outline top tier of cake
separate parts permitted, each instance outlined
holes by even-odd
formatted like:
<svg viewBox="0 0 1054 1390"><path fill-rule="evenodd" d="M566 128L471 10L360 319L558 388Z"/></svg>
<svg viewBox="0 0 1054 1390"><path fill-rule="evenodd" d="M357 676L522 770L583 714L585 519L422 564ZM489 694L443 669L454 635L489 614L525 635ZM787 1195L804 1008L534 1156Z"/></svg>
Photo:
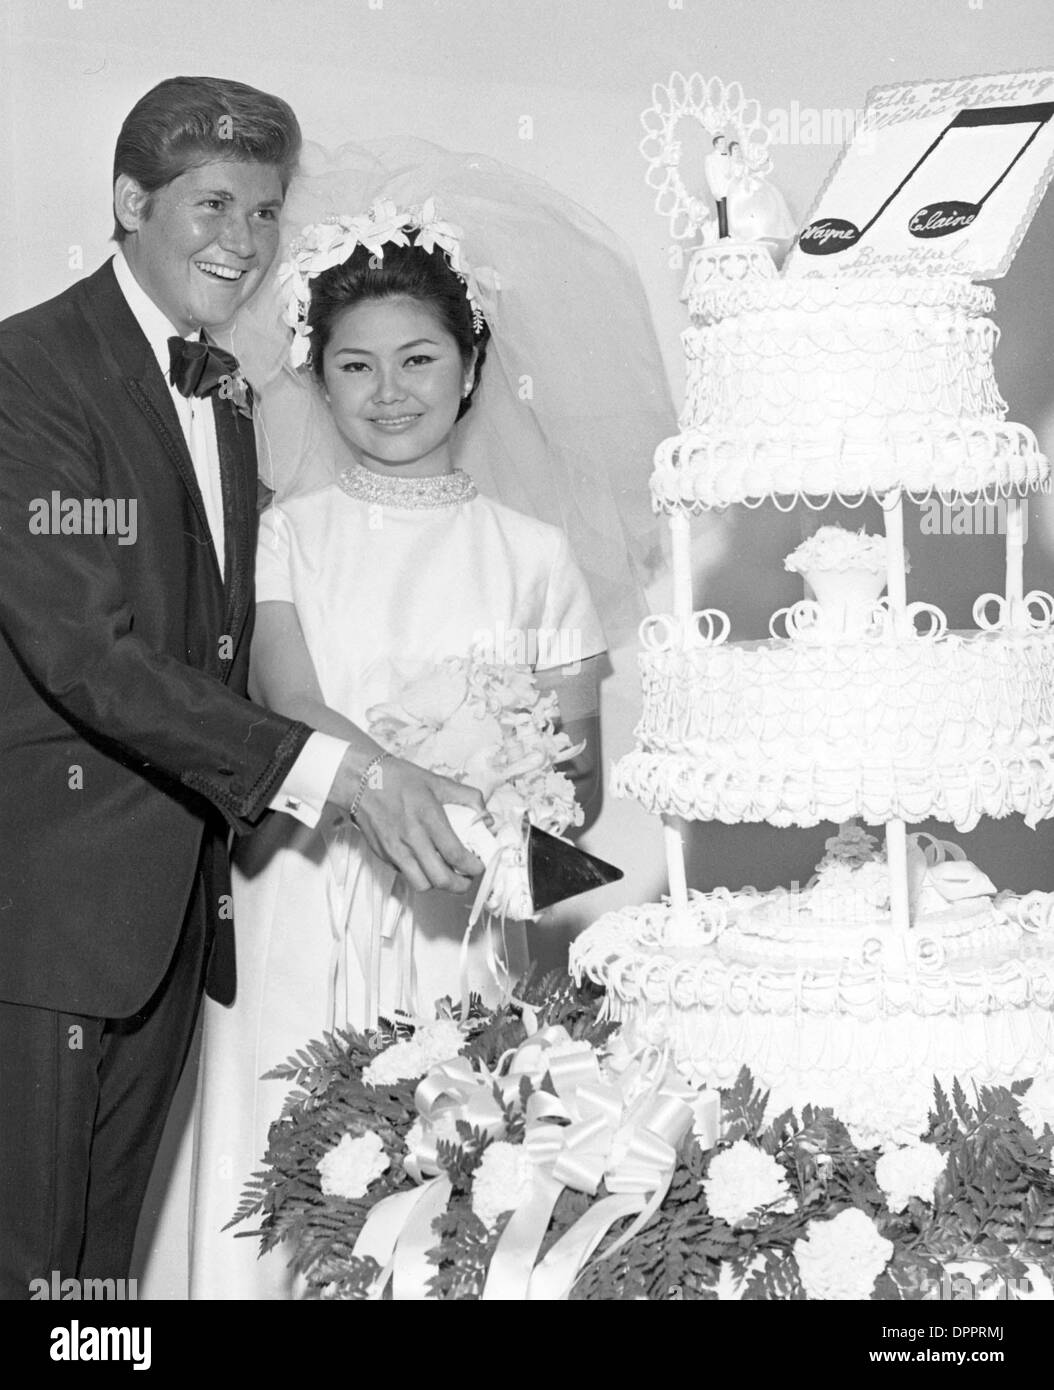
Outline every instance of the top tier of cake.
<svg viewBox="0 0 1054 1390"><path fill-rule="evenodd" d="M650 486L658 511L698 510L775 497L845 498L883 494L901 486L918 498L937 492L946 500L1027 490L1043 484L1050 469L1029 428L1005 421L1006 407L995 381L991 359L999 331L988 316L995 300L990 290L961 278L780 279L763 251L720 244L694 254L685 288L693 325L682 335L687 359L687 397L679 435L660 445Z"/></svg>

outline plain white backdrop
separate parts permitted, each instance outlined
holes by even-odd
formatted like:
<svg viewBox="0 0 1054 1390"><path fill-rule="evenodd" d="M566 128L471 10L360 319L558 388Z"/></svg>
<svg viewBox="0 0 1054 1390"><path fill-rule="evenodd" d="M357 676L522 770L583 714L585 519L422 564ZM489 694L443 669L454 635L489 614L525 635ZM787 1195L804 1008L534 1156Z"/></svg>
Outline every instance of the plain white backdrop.
<svg viewBox="0 0 1054 1390"><path fill-rule="evenodd" d="M775 177L796 217L804 216L839 147L816 141L805 112L858 110L874 84L1054 66L1054 7L1042 0L624 0L145 0L4 0L0 22L0 161L4 214L0 221L0 317L58 292L111 254L110 176L114 138L127 109L158 79L184 72L230 76L278 93L296 108L306 137L327 144L406 132L454 149L481 151L543 177L603 218L630 245L644 281L678 405L683 372L678 335L686 323L666 223L654 214L639 149L641 111L651 104L651 86L677 70L738 80L766 112L798 113L799 142L775 149ZM1033 426L1048 450L1054 449L1054 388L1050 368L1054 313L1054 193L1041 209L1006 279L994 285L1002 335L996 371L1012 417ZM782 571L782 557L801 538L801 520L766 509L734 512L700 525L696 540L697 604L727 608L737 637L761 637L773 609L802 595L798 580ZM803 832L709 826L694 831L691 881L699 887L752 882L764 887L809 875L830 827ZM941 604L954 626L967 626L974 596L1001 584L1002 548L998 538L923 537L916 518L905 531L912 562L908 596ZM626 869L626 880L566 912L565 927L583 926L605 907L655 899L665 888L659 829L636 805L609 799L586 844ZM1054 889L1053 831L1029 832L1017 818L959 838L999 886ZM604 692L603 721L606 761L629 749L640 699L634 647L617 650ZM1032 503L1025 586L1054 589L1054 509L1046 497ZM549 960L559 959L565 934L555 929L538 947ZM657 611L669 602L661 577L651 598ZM651 459L641 458L640 486L646 488Z"/></svg>

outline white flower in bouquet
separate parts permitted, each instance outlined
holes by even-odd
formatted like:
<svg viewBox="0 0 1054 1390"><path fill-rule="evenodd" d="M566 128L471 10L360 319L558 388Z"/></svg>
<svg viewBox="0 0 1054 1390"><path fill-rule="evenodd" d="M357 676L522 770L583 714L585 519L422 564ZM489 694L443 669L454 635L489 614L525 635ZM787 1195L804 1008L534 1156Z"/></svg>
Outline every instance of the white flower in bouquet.
<svg viewBox="0 0 1054 1390"><path fill-rule="evenodd" d="M760 1208L778 1204L783 1209L790 1196L785 1172L774 1158L745 1140L738 1140L711 1160L708 1177L703 1181L709 1212L734 1227Z"/></svg>
<svg viewBox="0 0 1054 1390"><path fill-rule="evenodd" d="M835 1115L845 1124L855 1148L862 1150L914 1145L928 1129L932 1094L924 1082L917 1080L912 1084L901 1075L880 1076L872 1075L865 1085L839 1096L834 1102Z"/></svg>
<svg viewBox="0 0 1054 1390"><path fill-rule="evenodd" d="M500 1139L488 1145L473 1176L472 1197L472 1210L488 1228L492 1229L502 1215L519 1207L530 1194L533 1184L533 1165L524 1147Z"/></svg>
<svg viewBox="0 0 1054 1390"><path fill-rule="evenodd" d="M423 1051L412 1037L393 1044L377 1054L371 1062L362 1070L362 1080L365 1085L377 1087L394 1085L406 1080L417 1080L428 1070Z"/></svg>
<svg viewBox="0 0 1054 1390"><path fill-rule="evenodd" d="M946 1167L945 1158L933 1144L919 1143L913 1145L894 1148L882 1154L876 1165L876 1180L887 1196L887 1206L891 1212L901 1212L912 1196L932 1203L936 1183Z"/></svg>
<svg viewBox="0 0 1054 1390"><path fill-rule="evenodd" d="M1049 1125L1054 1131L1054 1076L1050 1075L1034 1079L1028 1091L1019 1099L1019 1107L1021 1118L1038 1140L1043 1137L1045 1126Z"/></svg>
<svg viewBox="0 0 1054 1390"><path fill-rule="evenodd" d="M474 659L468 664L466 679L470 698L480 703L486 711L496 717L514 709L528 709L542 700L529 668L504 663L496 664Z"/></svg>
<svg viewBox="0 0 1054 1390"><path fill-rule="evenodd" d="M457 1022L450 1018L439 1018L418 1028L414 1035L414 1039L424 1058L426 1071L457 1056L465 1042L465 1035Z"/></svg>
<svg viewBox="0 0 1054 1390"><path fill-rule="evenodd" d="M525 812L538 827L557 834L582 820L571 783L555 766L579 752L564 733L553 728L559 716L556 694L540 695L530 669L489 663L474 656L448 658L427 672L402 681L391 701L371 707L367 712L370 733L388 750L417 764L479 787L495 820L519 829Z"/></svg>
<svg viewBox="0 0 1054 1390"><path fill-rule="evenodd" d="M371 1129L355 1139L347 1133L316 1165L321 1176L321 1188L323 1195L341 1197L354 1200L365 1196L369 1185L389 1168L390 1161L384 1150L380 1137Z"/></svg>
<svg viewBox="0 0 1054 1390"><path fill-rule="evenodd" d="M448 658L423 674L402 682L396 699L370 708L367 713L372 734L391 752L420 761L414 754L453 718L458 709L464 705L468 688L463 662L456 658Z"/></svg>
<svg viewBox="0 0 1054 1390"><path fill-rule="evenodd" d="M457 1023L453 1019L442 1018L418 1027L412 1037L392 1044L377 1054L362 1072L362 1083L374 1087L392 1085L405 1080L415 1080L425 1075L431 1068L456 1056L465 1042L465 1037Z"/></svg>
<svg viewBox="0 0 1054 1390"><path fill-rule="evenodd" d="M875 1282L894 1253L894 1243L880 1236L872 1220L859 1208L849 1208L830 1220L808 1222L806 1239L795 1240L794 1252L803 1286L808 1298L816 1300L870 1300Z"/></svg>

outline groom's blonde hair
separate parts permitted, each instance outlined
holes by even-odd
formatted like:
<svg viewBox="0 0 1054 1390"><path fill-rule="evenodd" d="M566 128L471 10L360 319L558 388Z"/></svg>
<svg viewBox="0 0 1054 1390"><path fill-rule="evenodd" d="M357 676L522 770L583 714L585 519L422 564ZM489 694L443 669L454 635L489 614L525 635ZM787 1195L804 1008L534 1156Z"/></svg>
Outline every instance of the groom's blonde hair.
<svg viewBox="0 0 1054 1390"><path fill-rule="evenodd" d="M208 77L176 77L162 81L139 100L124 121L115 147L113 182L122 174L133 177L150 196L190 168L219 158L273 165L279 170L283 192L294 172L302 144L301 130L291 107L282 99L233 80ZM128 234L115 217L114 240L123 241ZM151 209L149 196L143 210L148 218Z"/></svg>

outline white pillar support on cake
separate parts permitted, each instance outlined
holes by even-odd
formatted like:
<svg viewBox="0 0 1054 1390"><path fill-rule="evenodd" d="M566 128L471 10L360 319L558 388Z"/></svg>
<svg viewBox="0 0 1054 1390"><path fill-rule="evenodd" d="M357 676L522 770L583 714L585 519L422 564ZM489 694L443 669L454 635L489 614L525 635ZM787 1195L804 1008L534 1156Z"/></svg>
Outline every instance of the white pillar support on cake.
<svg viewBox="0 0 1054 1390"><path fill-rule="evenodd" d="M905 555L903 535L903 507L902 492L899 488L886 495L883 501L885 523L887 574L887 593L890 609L894 617L895 626L899 629L906 605Z"/></svg>
<svg viewBox="0 0 1054 1390"><path fill-rule="evenodd" d="M906 834L905 822L899 818L887 822L885 836L890 892L890 908L893 931L904 933L910 928L910 908L907 865Z"/></svg>
<svg viewBox="0 0 1054 1390"><path fill-rule="evenodd" d="M669 518L672 548L673 613L682 626L682 641L687 642L693 607L693 594L691 552L691 532L689 519L685 514L678 512Z"/></svg>
<svg viewBox="0 0 1054 1390"><path fill-rule="evenodd" d="M903 503L902 490L898 488L884 498L887 572L887 596L896 632L901 631L906 605L906 562L904 546ZM906 828L903 819L894 819L886 824L886 845L891 917L894 931L905 932L910 928L910 912L906 844Z"/></svg>
<svg viewBox="0 0 1054 1390"><path fill-rule="evenodd" d="M1012 626L1019 618L1024 595L1023 572L1025 518L1026 501L1017 497L1009 497L1006 503L1006 566L1005 593L1007 616Z"/></svg>
<svg viewBox="0 0 1054 1390"><path fill-rule="evenodd" d="M688 915L688 894L684 848L684 823L679 817L663 815L662 819L664 830L664 842L668 873L671 907L682 925L687 925Z"/></svg>
<svg viewBox="0 0 1054 1390"><path fill-rule="evenodd" d="M683 512L675 512L669 519L672 549L673 613L679 625L681 643L688 646L694 605L691 557L691 530L689 518ZM680 817L663 815L664 844L672 909L681 926L688 928L688 897L684 845L685 823Z"/></svg>

